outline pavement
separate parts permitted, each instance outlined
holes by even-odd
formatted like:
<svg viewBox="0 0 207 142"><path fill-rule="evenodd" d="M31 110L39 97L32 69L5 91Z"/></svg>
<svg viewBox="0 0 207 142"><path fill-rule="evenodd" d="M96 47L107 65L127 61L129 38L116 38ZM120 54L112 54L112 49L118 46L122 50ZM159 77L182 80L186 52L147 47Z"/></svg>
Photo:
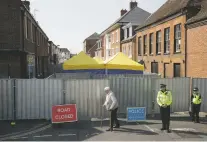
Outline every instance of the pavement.
<svg viewBox="0 0 207 142"><path fill-rule="evenodd" d="M201 118L201 124L196 124L191 122L189 116L177 116L171 117L171 127L172 133L168 133L160 130L161 122L158 117L153 118L149 118L145 121L141 122L126 122L125 119L119 119L121 123L121 127L118 129L116 129L112 132L108 132L104 131L108 128L109 121L107 120L101 121L97 119L93 119L93 121L80 121L76 123L71 123L51 125L46 121L39 124L45 124L41 126L43 127L38 127L34 129L29 129L32 131L23 131L17 134L11 135L12 133L10 131L10 135L5 137L0 136L0 140L9 141L207 141L207 118ZM18 127L18 125L14 127Z"/></svg>

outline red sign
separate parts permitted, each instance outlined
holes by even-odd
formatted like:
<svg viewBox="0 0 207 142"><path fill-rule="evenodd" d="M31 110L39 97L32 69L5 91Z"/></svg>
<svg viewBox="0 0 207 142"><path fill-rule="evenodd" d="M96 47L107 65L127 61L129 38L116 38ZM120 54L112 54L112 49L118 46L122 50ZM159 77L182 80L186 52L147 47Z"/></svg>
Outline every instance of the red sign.
<svg viewBox="0 0 207 142"><path fill-rule="evenodd" d="M77 113L76 104L70 104L66 105L57 105L52 107L52 123L60 123L69 122L73 122L77 121Z"/></svg>

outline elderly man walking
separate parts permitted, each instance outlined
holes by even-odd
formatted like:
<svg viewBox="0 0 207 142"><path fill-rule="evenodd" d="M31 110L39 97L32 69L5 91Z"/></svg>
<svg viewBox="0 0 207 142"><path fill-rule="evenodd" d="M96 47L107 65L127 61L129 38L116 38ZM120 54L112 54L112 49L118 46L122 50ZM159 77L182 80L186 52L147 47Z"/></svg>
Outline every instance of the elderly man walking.
<svg viewBox="0 0 207 142"><path fill-rule="evenodd" d="M104 104L102 105L106 107L107 111L110 111L110 128L105 131L113 131L113 128L119 128L120 126L119 122L117 118L118 102L114 94L109 87L105 87L104 90L106 94L106 99ZM113 127L114 121L116 125L114 126L116 127Z"/></svg>

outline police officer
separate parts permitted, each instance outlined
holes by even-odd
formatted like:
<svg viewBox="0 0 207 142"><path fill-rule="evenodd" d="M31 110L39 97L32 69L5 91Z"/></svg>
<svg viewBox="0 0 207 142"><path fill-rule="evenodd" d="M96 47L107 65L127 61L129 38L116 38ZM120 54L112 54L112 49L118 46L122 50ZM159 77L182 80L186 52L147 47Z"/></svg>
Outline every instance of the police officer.
<svg viewBox="0 0 207 142"><path fill-rule="evenodd" d="M170 91L166 89L166 85L164 84L160 84L160 90L157 95L157 102L160 107L160 111L162 123L162 127L161 130L164 131L162 130L167 130L168 133L170 133L169 127L170 123L170 106L172 103L172 98L171 91Z"/></svg>
<svg viewBox="0 0 207 142"><path fill-rule="evenodd" d="M193 95L192 93L191 99L192 113L192 121L196 123L200 123L199 119L199 115L201 103L201 96L199 92L199 90L196 86L193 90ZM196 121L195 118L195 114L196 116Z"/></svg>

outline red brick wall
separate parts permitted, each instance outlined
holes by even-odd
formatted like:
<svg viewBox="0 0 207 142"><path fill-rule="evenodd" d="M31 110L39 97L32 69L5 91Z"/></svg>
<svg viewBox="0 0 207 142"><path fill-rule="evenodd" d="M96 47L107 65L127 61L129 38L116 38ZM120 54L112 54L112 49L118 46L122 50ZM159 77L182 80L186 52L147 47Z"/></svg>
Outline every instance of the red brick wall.
<svg viewBox="0 0 207 142"><path fill-rule="evenodd" d="M186 16L184 15L163 23L161 23L161 24L149 27L142 31L138 31L136 37L136 47L134 51L134 54L136 58L134 60L138 61L140 60L144 60L146 68L145 69L146 72L151 72L151 64L153 61L158 62L158 72L162 75L160 76L164 77L164 65L165 63L169 63L168 70L168 76L169 78L173 78L174 75L173 66L174 63L180 63L181 65L181 73L180 71L181 77L184 77L185 75L185 65L183 62L185 59L185 28ZM178 24L181 24L181 53L175 54L174 53L174 26ZM153 55L143 55L143 36L146 35L147 35L147 41L148 39L147 46L147 52L149 49L149 35L150 33L154 33L153 40ZM170 54L168 55L164 55L164 29L170 27ZM156 55L156 32L158 31L161 30L161 35L162 33L161 40L161 55ZM141 47L142 55L140 56L138 56L138 38L141 37L142 37L141 43Z"/></svg>
<svg viewBox="0 0 207 142"><path fill-rule="evenodd" d="M205 26L202 26L190 29L187 30L187 76L190 77L206 78L207 76L207 25L203 25Z"/></svg>

